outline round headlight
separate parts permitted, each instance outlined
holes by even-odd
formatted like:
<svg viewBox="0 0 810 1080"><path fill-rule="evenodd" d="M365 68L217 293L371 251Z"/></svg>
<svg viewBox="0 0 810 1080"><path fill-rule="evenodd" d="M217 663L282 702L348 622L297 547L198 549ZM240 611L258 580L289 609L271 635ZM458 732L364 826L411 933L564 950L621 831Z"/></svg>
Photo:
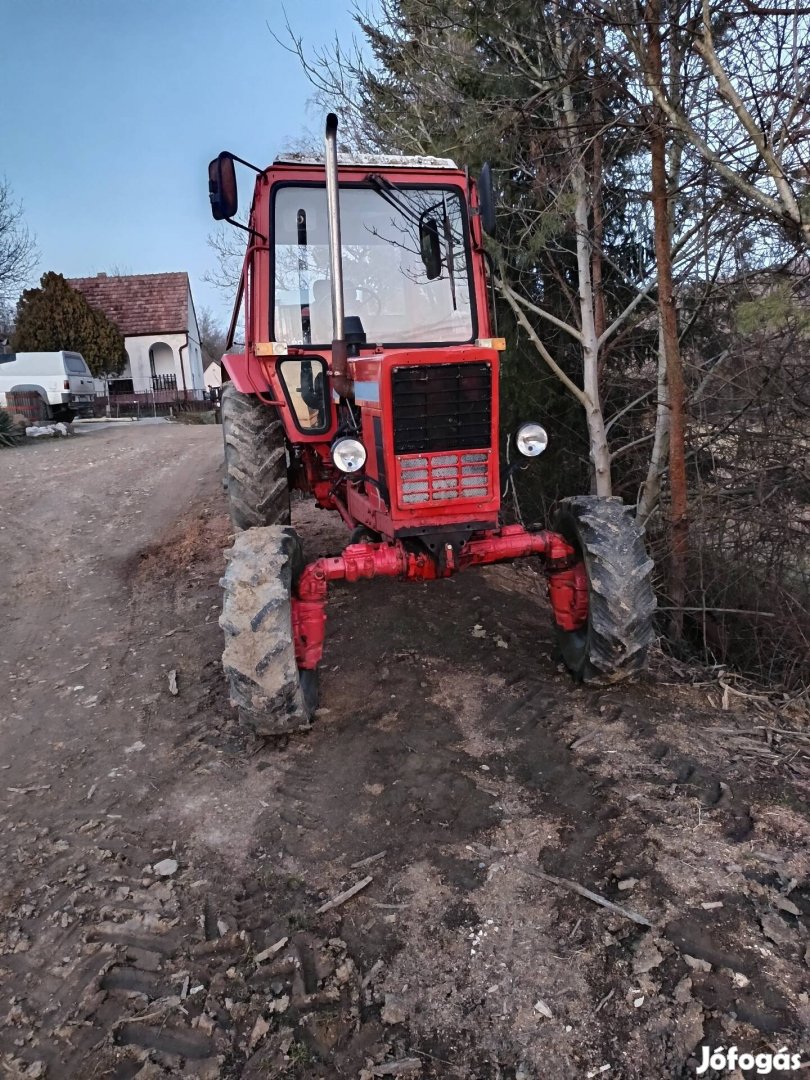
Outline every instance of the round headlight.
<svg viewBox="0 0 810 1080"><path fill-rule="evenodd" d="M336 440L332 446L331 451L332 460L338 469L345 473L354 473L362 469L366 461L366 449L359 440L349 437L343 437Z"/></svg>
<svg viewBox="0 0 810 1080"><path fill-rule="evenodd" d="M540 455L546 448L548 444L548 434L540 424L533 422L529 422L521 425L516 434L516 442L517 448L521 455L528 457L534 457Z"/></svg>

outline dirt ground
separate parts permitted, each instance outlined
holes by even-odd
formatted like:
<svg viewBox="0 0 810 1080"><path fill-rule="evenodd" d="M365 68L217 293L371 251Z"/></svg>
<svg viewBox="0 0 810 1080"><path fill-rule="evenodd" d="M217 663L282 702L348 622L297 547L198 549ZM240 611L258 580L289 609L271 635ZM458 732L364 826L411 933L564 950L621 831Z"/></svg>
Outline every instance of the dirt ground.
<svg viewBox="0 0 810 1080"><path fill-rule="evenodd" d="M0 1076L71 1078L231 1077L558 1080L592 1077L632 1080L693 1076L704 1046L808 1054L810 1020L808 793L810 734L799 704L742 696L743 684L657 662L644 684L598 692L575 688L553 658L542 580L528 565L491 568L432 584L371 583L333 588L321 685L322 707L312 730L276 745L257 745L236 724L220 674L219 578L228 541L219 428L129 424L0 453L0 588L4 628L0 653ZM307 502L295 508L308 555L340 551L343 529ZM344 904L319 914L317 908L369 875L372 881ZM570 885L587 888L622 909L604 908Z"/></svg>

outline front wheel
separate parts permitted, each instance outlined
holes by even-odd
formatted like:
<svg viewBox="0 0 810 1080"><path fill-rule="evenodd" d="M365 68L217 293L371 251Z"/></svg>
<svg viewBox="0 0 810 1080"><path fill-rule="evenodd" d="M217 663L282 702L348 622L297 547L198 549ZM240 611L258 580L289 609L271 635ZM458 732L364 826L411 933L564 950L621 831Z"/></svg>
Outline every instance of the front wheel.
<svg viewBox="0 0 810 1080"><path fill-rule="evenodd" d="M262 737L308 728L318 703L317 671L301 670L297 667L292 627L291 600L293 587L305 564L298 535L292 527L270 526L250 529L237 535L233 546L227 554L228 564L223 580L224 600L220 624L225 634L223 665L229 684L231 703L238 708L242 723Z"/></svg>
<svg viewBox="0 0 810 1080"><path fill-rule="evenodd" d="M586 623L578 630L565 630L555 624L557 643L566 666L577 681L595 685L616 683L637 675L645 669L648 649L654 639L653 616L656 605L651 579L653 563L646 553L642 531L631 516L631 511L619 499L594 496L579 496L563 500L553 526L575 550L585 569L588 585L588 614Z"/></svg>

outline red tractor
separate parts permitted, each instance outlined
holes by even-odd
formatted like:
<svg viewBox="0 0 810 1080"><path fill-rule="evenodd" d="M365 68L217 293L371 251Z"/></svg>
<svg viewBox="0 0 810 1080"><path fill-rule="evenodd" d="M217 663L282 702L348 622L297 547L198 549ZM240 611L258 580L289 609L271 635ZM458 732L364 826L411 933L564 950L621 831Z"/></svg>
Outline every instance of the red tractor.
<svg viewBox="0 0 810 1080"><path fill-rule="evenodd" d="M653 633L654 600L642 534L620 500L586 496L564 499L550 532L501 522L501 495L513 465L504 465L499 454L499 362L505 342L494 335L483 236L494 229L492 179L486 165L477 184L449 159L337 155L337 118L331 113L326 122L325 161L290 154L262 170L224 151L208 167L212 214L245 230L249 238L227 346L242 318L245 350L223 356L227 379L221 401L228 495L236 536L223 581L224 664L232 699L247 724L264 735L308 727L318 699L317 668L323 651L328 583L385 576L421 580L444 578L468 567L532 556L544 565L558 643L567 667L580 682L615 682L642 671ZM352 532L342 554L305 564L298 536L290 524L290 491L311 492L318 507L338 512ZM509 435L513 458L525 462L543 452L548 441L542 425L531 420ZM258 173L247 227L232 220L237 211L236 161Z"/></svg>

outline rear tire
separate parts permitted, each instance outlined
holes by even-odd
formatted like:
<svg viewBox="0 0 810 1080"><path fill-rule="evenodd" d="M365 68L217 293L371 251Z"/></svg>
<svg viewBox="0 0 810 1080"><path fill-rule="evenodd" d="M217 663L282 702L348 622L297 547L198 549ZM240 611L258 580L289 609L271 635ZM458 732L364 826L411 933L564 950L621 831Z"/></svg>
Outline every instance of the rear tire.
<svg viewBox="0 0 810 1080"><path fill-rule="evenodd" d="M299 671L296 662L291 619L292 588L304 566L301 545L295 530L289 527L273 526L252 529L237 535L234 545L227 554L228 564L221 582L225 593L220 625L226 634L222 665L229 683L231 703L238 708L242 723L259 736L266 737L308 728L318 703L318 680L316 671Z"/></svg>
<svg viewBox="0 0 810 1080"><path fill-rule="evenodd" d="M594 685L610 685L638 675L646 666L647 650L654 640L653 615L656 603L651 581L653 562L647 555L641 530L631 516L631 509L615 498L580 496L563 500L553 526L576 550L584 563L588 579L589 607L587 624L579 630L566 631L555 625L556 637L565 665L577 681Z"/></svg>
<svg viewBox="0 0 810 1080"><path fill-rule="evenodd" d="M242 530L273 525L288 525L290 521L290 503L284 430L274 407L263 404L257 397L240 393L231 381L222 389L221 414L225 451L225 470L231 518L235 528Z"/></svg>

